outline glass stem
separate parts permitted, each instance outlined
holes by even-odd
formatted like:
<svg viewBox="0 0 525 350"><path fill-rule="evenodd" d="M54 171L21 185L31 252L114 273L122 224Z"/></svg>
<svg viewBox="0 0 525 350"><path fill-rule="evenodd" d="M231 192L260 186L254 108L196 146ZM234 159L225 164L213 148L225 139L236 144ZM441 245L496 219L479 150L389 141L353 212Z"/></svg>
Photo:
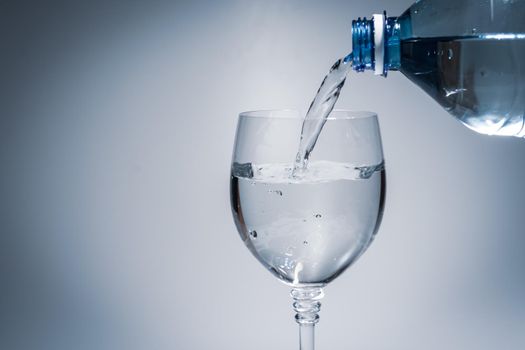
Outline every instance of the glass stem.
<svg viewBox="0 0 525 350"><path fill-rule="evenodd" d="M312 324L313 325L300 325L299 327L300 345L300 350L314 350L315 345L314 340L314 327L316 327Z"/></svg>
<svg viewBox="0 0 525 350"><path fill-rule="evenodd" d="M314 350L314 326L319 320L319 313L321 304L319 300L324 296L322 288L318 287L300 287L292 289L291 294L294 301L293 304L293 308L296 313L295 317L296 321L299 325L300 345L300 350Z"/></svg>

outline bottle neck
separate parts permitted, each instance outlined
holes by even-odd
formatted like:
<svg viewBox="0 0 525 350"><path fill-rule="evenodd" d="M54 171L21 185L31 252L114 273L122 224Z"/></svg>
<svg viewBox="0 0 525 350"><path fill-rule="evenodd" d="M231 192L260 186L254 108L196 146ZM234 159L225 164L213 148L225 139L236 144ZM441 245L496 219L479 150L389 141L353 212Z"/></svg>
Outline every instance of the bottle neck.
<svg viewBox="0 0 525 350"><path fill-rule="evenodd" d="M397 20L397 17L386 17L386 11L384 14L374 15L372 19L360 18L356 20L352 21L352 38L353 42L352 61L353 69L358 72L362 72L366 70L373 70L376 75L386 76L388 71L393 70L398 70L400 67L400 25Z"/></svg>

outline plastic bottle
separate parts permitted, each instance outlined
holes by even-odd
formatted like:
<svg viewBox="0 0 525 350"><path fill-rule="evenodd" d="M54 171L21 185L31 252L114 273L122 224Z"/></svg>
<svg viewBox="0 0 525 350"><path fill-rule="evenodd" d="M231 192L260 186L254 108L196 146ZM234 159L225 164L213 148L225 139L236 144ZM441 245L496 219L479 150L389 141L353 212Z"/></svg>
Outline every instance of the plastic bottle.
<svg viewBox="0 0 525 350"><path fill-rule="evenodd" d="M399 71L420 87L452 115L468 127L482 134L525 137L525 0L422 0L416 2L399 17L387 17L386 13L374 15L370 20L360 18L352 22L353 52L353 69L357 71L373 70L376 75L387 76L388 71Z"/></svg>

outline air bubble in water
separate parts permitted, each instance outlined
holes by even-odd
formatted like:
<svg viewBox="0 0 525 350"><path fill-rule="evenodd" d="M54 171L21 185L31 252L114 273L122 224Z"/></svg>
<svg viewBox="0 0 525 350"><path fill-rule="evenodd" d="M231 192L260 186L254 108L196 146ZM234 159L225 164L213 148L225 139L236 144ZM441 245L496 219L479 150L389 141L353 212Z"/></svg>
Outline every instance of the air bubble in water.
<svg viewBox="0 0 525 350"><path fill-rule="evenodd" d="M257 234L256 230L252 230L254 231L250 231L249 233L252 238L255 239L257 238Z"/></svg>
<svg viewBox="0 0 525 350"><path fill-rule="evenodd" d="M303 244L306 245L308 244L308 241L304 240L306 241L303 241Z"/></svg>
<svg viewBox="0 0 525 350"><path fill-rule="evenodd" d="M320 214L315 214L315 218L320 218L323 216Z"/></svg>
<svg viewBox="0 0 525 350"><path fill-rule="evenodd" d="M273 193L278 195L281 196L283 195L283 192L280 190L268 190L268 193Z"/></svg>
<svg viewBox="0 0 525 350"><path fill-rule="evenodd" d="M448 52L448 59L451 60L452 60L454 54L452 49L449 49Z"/></svg>

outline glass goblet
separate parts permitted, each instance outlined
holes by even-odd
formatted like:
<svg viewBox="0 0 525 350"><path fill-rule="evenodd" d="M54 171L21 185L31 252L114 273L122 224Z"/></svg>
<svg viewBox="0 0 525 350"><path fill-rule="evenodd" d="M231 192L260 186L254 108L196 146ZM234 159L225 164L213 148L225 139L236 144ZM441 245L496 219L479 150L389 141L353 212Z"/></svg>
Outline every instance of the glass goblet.
<svg viewBox="0 0 525 350"><path fill-rule="evenodd" d="M297 112L285 110L241 112L238 122L232 162L230 192L233 217L241 238L254 256L277 278L292 288L293 307L296 313L295 320L300 325L300 350L314 350L314 325L319 321L320 300L323 296L323 287L339 275L365 251L374 238L382 217L386 185L381 138L377 117L374 113L334 110L330 115L309 158L307 168L298 172L293 171L303 119Z"/></svg>

